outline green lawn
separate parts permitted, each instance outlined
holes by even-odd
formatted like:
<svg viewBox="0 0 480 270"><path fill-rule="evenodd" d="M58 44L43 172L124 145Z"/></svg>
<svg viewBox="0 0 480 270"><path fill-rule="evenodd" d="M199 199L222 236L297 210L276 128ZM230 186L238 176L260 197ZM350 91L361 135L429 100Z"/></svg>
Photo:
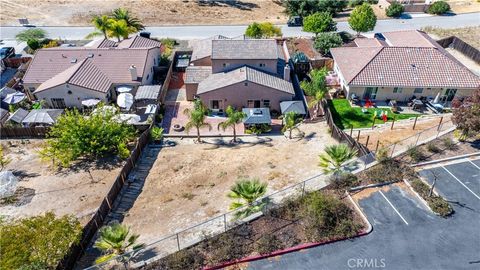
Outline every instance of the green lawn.
<svg viewBox="0 0 480 270"><path fill-rule="evenodd" d="M380 111L387 111L388 121L392 121L394 117L398 120L413 118L419 114L401 114L399 113L393 114L389 108L369 108L367 113L363 113L360 107L356 107L352 108L348 100L344 99L334 99L332 100L328 100L329 107L333 117L335 123L338 127L342 129L355 128L362 128L371 127L374 113L375 110ZM383 120L377 117L374 124L382 124Z"/></svg>

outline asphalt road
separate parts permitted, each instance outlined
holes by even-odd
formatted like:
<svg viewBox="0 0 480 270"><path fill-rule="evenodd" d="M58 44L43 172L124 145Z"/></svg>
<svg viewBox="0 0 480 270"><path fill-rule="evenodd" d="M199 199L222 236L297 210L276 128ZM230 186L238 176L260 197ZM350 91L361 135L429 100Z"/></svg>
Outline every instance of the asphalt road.
<svg viewBox="0 0 480 270"><path fill-rule="evenodd" d="M477 198L480 185L480 159L473 163L467 162L422 171L421 175L431 182L433 178L431 171L437 173L437 190L451 202L455 211L453 216L445 219L435 215L415 196L396 186L387 191L377 191L367 198L360 200L360 204L373 226L373 231L368 235L352 240L339 242L284 255L280 257L257 261L249 263L249 269L273 269L277 270L290 269L371 269L416 269L429 270L480 269L480 250L478 249L480 241L480 199Z"/></svg>
<svg viewBox="0 0 480 270"><path fill-rule="evenodd" d="M480 25L480 13L471 13L467 14L462 14L454 16L435 16L423 15L409 19L400 19L378 20L374 32L380 32L410 29L419 29L426 26L436 26L446 28L450 28ZM169 26L147 27L146 31L151 32L153 37L171 37L179 39L197 39L210 37L219 34L231 37L243 34L247 25L212 25L210 26ZM93 31L93 27L73 27L69 26L65 27L46 27L40 27L47 31L50 38L58 38L74 40L75 39L82 39L89 33ZM0 27L0 39L13 39L17 33L25 29L24 27L7 26L5 27ZM300 27L288 27L285 25L280 25L283 33L285 37L298 36L311 36L311 34L302 31ZM340 31L352 31L349 27L347 22L339 22L337 26Z"/></svg>

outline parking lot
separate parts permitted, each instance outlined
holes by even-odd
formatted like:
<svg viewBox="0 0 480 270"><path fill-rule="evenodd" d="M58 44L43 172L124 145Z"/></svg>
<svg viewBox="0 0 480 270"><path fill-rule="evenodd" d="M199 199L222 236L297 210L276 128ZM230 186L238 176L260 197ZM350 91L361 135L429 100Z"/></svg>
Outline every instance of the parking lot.
<svg viewBox="0 0 480 270"><path fill-rule="evenodd" d="M335 243L250 263L249 269L421 269L480 269L480 252L478 248L480 244L480 159L473 160L465 159L453 163L437 165L420 169L419 173L422 178L431 184L436 176L436 191L447 199L454 209L455 213L451 217L442 218L433 213L420 198L402 183L366 190L353 195L366 215L373 227L373 231L369 235L350 240Z"/></svg>

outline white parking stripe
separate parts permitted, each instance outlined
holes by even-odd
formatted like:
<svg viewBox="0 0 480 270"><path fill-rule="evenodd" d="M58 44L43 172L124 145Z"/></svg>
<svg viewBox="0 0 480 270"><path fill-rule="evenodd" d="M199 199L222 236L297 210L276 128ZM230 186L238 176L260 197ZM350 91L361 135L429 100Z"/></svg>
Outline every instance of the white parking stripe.
<svg viewBox="0 0 480 270"><path fill-rule="evenodd" d="M469 161L470 163L480 170L480 167L478 166L470 160Z"/></svg>
<svg viewBox="0 0 480 270"><path fill-rule="evenodd" d="M398 211L388 199L382 192L383 191L379 191L379 192L390 205L394 210L400 217L405 223L406 224L408 225L408 223Z"/></svg>
<svg viewBox="0 0 480 270"><path fill-rule="evenodd" d="M443 166L440 166L446 171L456 180L470 192L476 197L480 200L480 197L476 194L462 182L452 173L447 169Z"/></svg>

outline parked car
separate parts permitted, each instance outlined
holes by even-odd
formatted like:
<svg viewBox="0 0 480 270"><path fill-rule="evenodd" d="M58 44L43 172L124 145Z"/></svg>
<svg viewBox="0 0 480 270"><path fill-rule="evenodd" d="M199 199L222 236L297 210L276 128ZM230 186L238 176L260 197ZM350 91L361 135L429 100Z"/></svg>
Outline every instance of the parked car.
<svg viewBox="0 0 480 270"><path fill-rule="evenodd" d="M303 26L303 18L299 16L293 16L292 18L291 16L287 22L287 25L290 27L298 27Z"/></svg>
<svg viewBox="0 0 480 270"><path fill-rule="evenodd" d="M15 57L15 49L12 47L2 47L0 50L0 59L10 58Z"/></svg>

